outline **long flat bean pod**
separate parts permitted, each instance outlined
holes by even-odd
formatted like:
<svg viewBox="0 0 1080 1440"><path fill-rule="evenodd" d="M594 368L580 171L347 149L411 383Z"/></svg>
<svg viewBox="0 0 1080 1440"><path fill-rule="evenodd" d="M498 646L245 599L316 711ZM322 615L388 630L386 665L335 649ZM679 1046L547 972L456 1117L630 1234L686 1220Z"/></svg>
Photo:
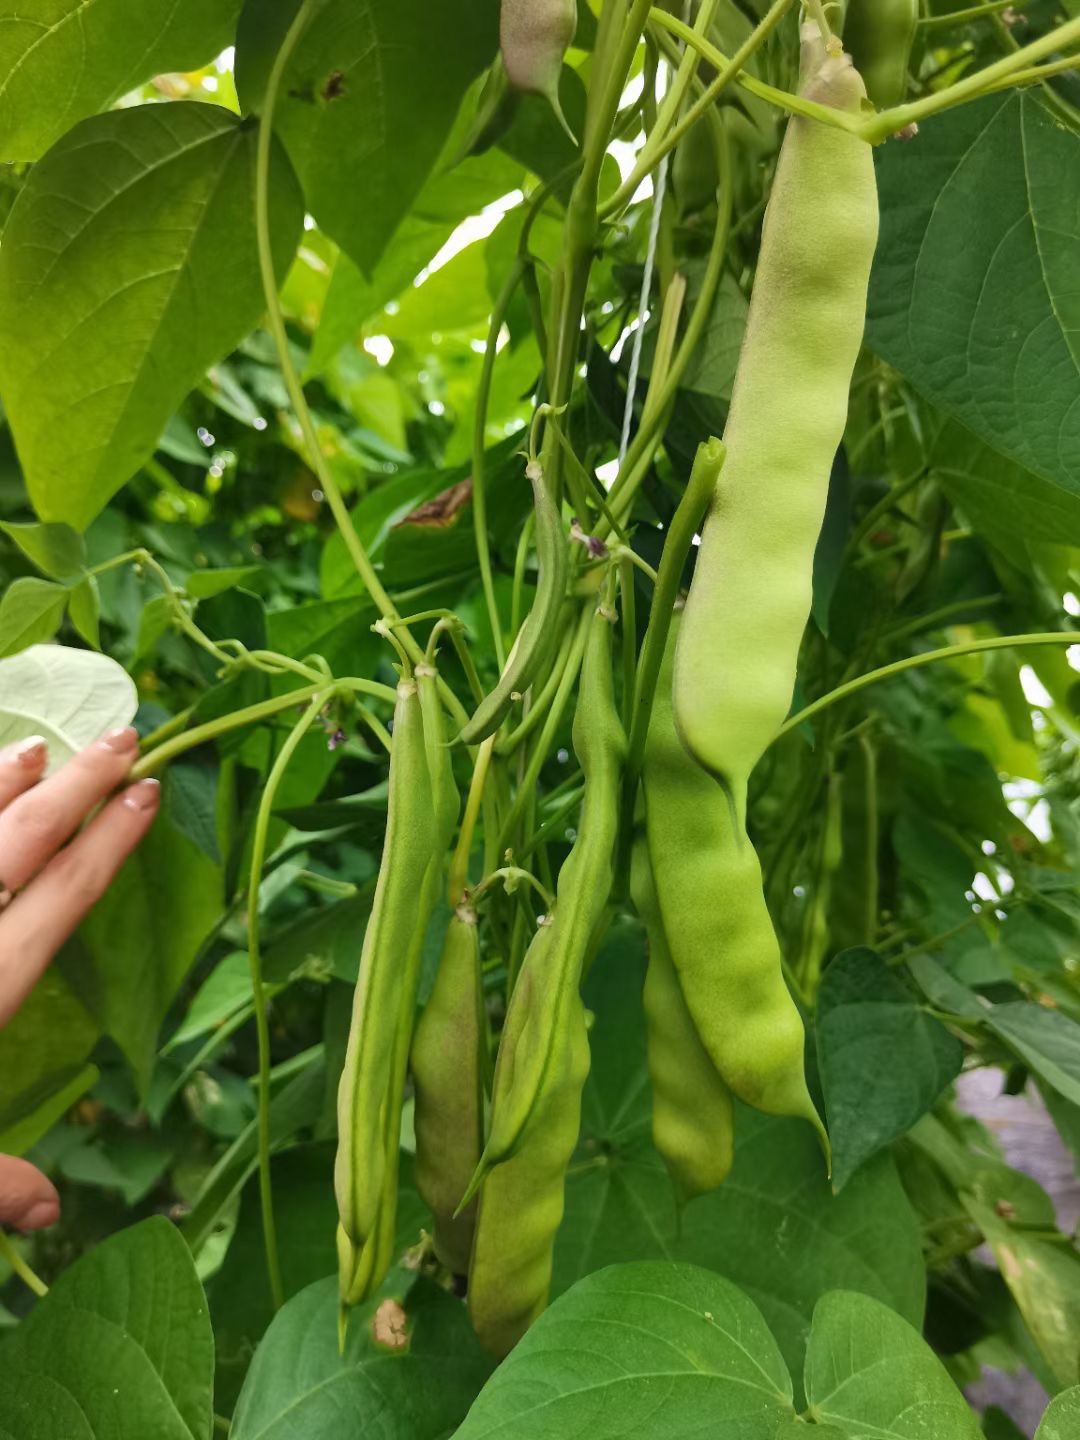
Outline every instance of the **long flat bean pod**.
<svg viewBox="0 0 1080 1440"><path fill-rule="evenodd" d="M732 1095L703 1045L686 1003L662 923L644 832L638 834L632 850L631 895L648 937L648 963L643 994L648 1068L652 1091L652 1139L666 1166L680 1207L694 1197L720 1187L730 1171L734 1150Z"/></svg>
<svg viewBox="0 0 1080 1440"><path fill-rule="evenodd" d="M869 145L848 132L797 115L788 123L764 224L759 261L725 434L726 461L706 523L683 623L676 664L674 702L679 731L693 756L736 797L788 711L793 691L798 651L811 600L813 557L824 511L832 462L845 427L850 380L862 339L869 274L879 226L873 162ZM866 100L863 83L847 55L827 55L815 25L804 26L800 94L820 104L856 113Z"/></svg>
<svg viewBox="0 0 1080 1440"><path fill-rule="evenodd" d="M681 640L681 624L673 623L657 688L646 747L643 774L648 849L663 928L686 1003L702 1043L723 1080L739 1099L769 1113L804 1117L812 1123L825 1143L824 1129L809 1094L804 1074L804 1030L801 1017L784 981L779 946L766 905L757 855L721 789L685 751L675 727L671 698L673 654ZM740 811L746 795L736 795Z"/></svg>
<svg viewBox="0 0 1080 1440"><path fill-rule="evenodd" d="M500 1044L501 1086L497 1084L490 1133L470 1194L492 1164L508 1156L517 1144L540 1093L568 1010L577 1002L578 988L589 946L604 917L612 885L619 810L619 791L626 741L614 699L611 662L611 620L601 607L591 616L583 660L579 695L573 728L573 745L585 779L584 797L577 839L559 874L555 907L549 923L540 926L526 953L519 982L510 998L503 1041L512 1037L512 1062L504 1060Z"/></svg>

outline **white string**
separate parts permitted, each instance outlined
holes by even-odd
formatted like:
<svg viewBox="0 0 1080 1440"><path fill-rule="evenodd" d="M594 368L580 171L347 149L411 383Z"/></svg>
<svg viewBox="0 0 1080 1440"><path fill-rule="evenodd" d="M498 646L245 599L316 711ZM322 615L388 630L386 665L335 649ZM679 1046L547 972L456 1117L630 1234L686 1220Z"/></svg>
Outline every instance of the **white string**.
<svg viewBox="0 0 1080 1440"><path fill-rule="evenodd" d="M638 309L638 322L633 338L619 452L619 465L623 463L628 447L638 380L645 325L649 315L647 310L651 289L660 222L666 188L670 151L663 156L656 172L652 211Z"/></svg>

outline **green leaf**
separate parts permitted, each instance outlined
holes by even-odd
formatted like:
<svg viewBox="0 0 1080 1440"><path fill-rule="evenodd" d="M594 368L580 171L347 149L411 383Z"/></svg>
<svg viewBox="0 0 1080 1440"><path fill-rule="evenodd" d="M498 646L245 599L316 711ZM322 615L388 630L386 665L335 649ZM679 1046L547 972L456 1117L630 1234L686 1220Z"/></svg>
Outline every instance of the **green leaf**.
<svg viewBox="0 0 1080 1440"><path fill-rule="evenodd" d="M231 1412L254 1350L275 1315L267 1278L258 1181L253 1175L244 1188L235 1230L222 1268L209 1287L218 1361L216 1389L218 1408ZM337 1270L336 1237L337 1215L333 1175L336 1141L299 1146L273 1160L272 1173L278 1234L290 1238L280 1246L283 1288L287 1299ZM400 1155L398 1207L394 1254L401 1255L419 1240L421 1227L430 1228L430 1214L414 1188L411 1156Z"/></svg>
<svg viewBox="0 0 1080 1440"><path fill-rule="evenodd" d="M309 208L321 227L368 276L433 168L469 83L490 60L497 46L497 8L492 0L445 0L434 8L422 0L326 0L306 29L284 75L276 113L276 128L300 176ZM247 0L237 35L237 84L245 109L258 109L269 69L297 5L269 0Z"/></svg>
<svg viewBox="0 0 1080 1440"><path fill-rule="evenodd" d="M521 180L521 169L495 150L469 158L447 173L437 171L426 183L408 213L401 221L368 279L344 253L337 256L308 362L309 375L322 372L346 342L357 339L363 323L404 290L442 247L460 222L514 189Z"/></svg>
<svg viewBox="0 0 1080 1440"><path fill-rule="evenodd" d="M1080 1378L1080 1347L1076 1344L1080 1329L1080 1257L1074 1248L1028 1236L1002 1219L997 1210L963 1193L962 1202L992 1248L997 1265L1034 1340L1060 1386L1075 1385Z"/></svg>
<svg viewBox="0 0 1080 1440"><path fill-rule="evenodd" d="M9 216L0 261L0 382L31 500L41 518L84 529L112 495L152 455L167 419L207 367L225 355L254 327L263 309L253 222L254 129L217 106L173 103L121 110L81 122L34 167ZM287 160L277 152L269 184L274 203L272 238L277 270L284 273L301 227L301 199Z"/></svg>
<svg viewBox="0 0 1080 1440"><path fill-rule="evenodd" d="M338 1301L336 1277L320 1281L302 1292L277 1315L256 1355L234 1416L230 1440L289 1440L300 1435L336 1440L377 1433L384 1440L438 1440L454 1431L490 1368L472 1333L463 1304L439 1288L404 1271L393 1271L379 1295L351 1312L344 1354L339 1352L337 1331ZM402 1306L409 1342L398 1350L376 1343L371 1332L378 1305L389 1303Z"/></svg>
<svg viewBox="0 0 1080 1440"><path fill-rule="evenodd" d="M66 1089L82 1071L99 1034L99 1027L54 968L46 971L16 1013L0 1032L0 1130L8 1131L47 1103L55 1094Z"/></svg>
<svg viewBox="0 0 1080 1440"><path fill-rule="evenodd" d="M1035 1436L1035 1440L1073 1440L1080 1431L1080 1386L1076 1386L1054 1397L1043 1416Z"/></svg>
<svg viewBox="0 0 1080 1440"><path fill-rule="evenodd" d="M1033 1003L1017 1002L995 1005L985 1014L988 1025L1043 1080L1074 1104L1080 1104L1080 1026L1060 1011Z"/></svg>
<svg viewBox="0 0 1080 1440"><path fill-rule="evenodd" d="M832 1424L854 1440L981 1440L978 1422L942 1364L917 1331L894 1312L865 1295L839 1292L824 1296L815 1309L806 1363L805 1387L813 1419Z"/></svg>
<svg viewBox="0 0 1080 1440"><path fill-rule="evenodd" d="M250 965L245 952L235 952L223 957L200 987L189 1005L183 1021L163 1048L162 1053L167 1054L179 1046L204 1035L225 1022L251 1000L252 990Z"/></svg>
<svg viewBox="0 0 1080 1440"><path fill-rule="evenodd" d="M962 106L928 123L916 146L881 146L876 153L883 225L870 290L866 341L927 396L1016 463L1065 490L1080 494L1080 412L1075 404L1080 360L1075 343L1074 270L1080 208L1080 138L1057 120L1036 95L1012 93Z"/></svg>
<svg viewBox="0 0 1080 1440"><path fill-rule="evenodd" d="M177 830L191 840L212 863L221 864L217 827L218 769L216 765L191 761L173 763L165 774L163 788L164 811Z"/></svg>
<svg viewBox="0 0 1080 1440"><path fill-rule="evenodd" d="M185 583L185 591L192 599L207 599L238 586L246 586L265 575L265 570L259 566L238 566L198 571L191 574Z"/></svg>
<svg viewBox="0 0 1080 1440"><path fill-rule="evenodd" d="M4 1346L5 1364L0 1369L0 1432L26 1440L191 1440L208 1440L212 1421L211 1394L213 1343L205 1299L189 1252L178 1232L165 1219L153 1218L109 1238L60 1276L46 1297Z"/></svg>
<svg viewBox="0 0 1080 1440"><path fill-rule="evenodd" d="M6 590L0 603L0 657L14 655L30 647L52 639L62 623L69 591L62 585L34 577L24 577L14 581Z"/></svg>
<svg viewBox="0 0 1080 1440"><path fill-rule="evenodd" d="M962 1068L963 1050L960 1042L918 1004L913 996L871 949L854 949L835 957L826 970L819 994L816 1034L818 1056L833 1152L833 1187L839 1192L861 1164L903 1134L929 1109Z"/></svg>
<svg viewBox="0 0 1080 1440"><path fill-rule="evenodd" d="M52 579L63 580L79 575L86 566L85 544L81 536L64 524L31 524L0 523L0 530L10 538L42 573Z"/></svg>
<svg viewBox="0 0 1080 1440"><path fill-rule="evenodd" d="M133 88L163 72L188 72L209 61L230 43L241 0L141 0L137 6L118 0L3 0L0 14L0 161L34 161L65 131L83 118L105 109Z"/></svg>
<svg viewBox="0 0 1080 1440"><path fill-rule="evenodd" d="M59 646L36 646L0 663L0 745L6 745L40 732L48 741L50 772L107 731L131 723L138 706L137 692L129 676L114 660L98 654Z"/></svg>
<svg viewBox="0 0 1080 1440"><path fill-rule="evenodd" d="M171 1002L223 907L223 873L189 840L160 817L64 952L64 975L75 992L129 1060L142 1094L149 1084L157 1047L158 1030Z"/></svg>
<svg viewBox="0 0 1080 1440"><path fill-rule="evenodd" d="M96 650L100 650L100 595L96 577L87 575L68 591L68 612L70 621L81 638Z"/></svg>
<svg viewBox="0 0 1080 1440"><path fill-rule="evenodd" d="M728 1435L743 1440L773 1440L781 1421L793 1414L791 1381L779 1350L760 1312L733 1284L693 1266L643 1262L617 1266L584 1278L541 1317L486 1384L454 1440L533 1440L537 1436L588 1436L593 1440L674 1440L697 1435Z"/></svg>
<svg viewBox="0 0 1080 1440"><path fill-rule="evenodd" d="M921 1323L926 1288L919 1227L889 1155L878 1154L853 1176L838 1197L832 1193L816 1138L804 1122L767 1117L740 1105L736 1116L736 1158L730 1177L718 1191L687 1205L679 1227L667 1173L649 1138L650 1107L640 995L644 966L640 928L626 924L616 929L591 971L583 994L596 1019L590 1034L592 1069L584 1095L581 1143L567 1183L565 1216L556 1247L553 1294L559 1294L580 1277L606 1265L631 1260L665 1258L705 1266L740 1286L764 1314L794 1377L799 1378L814 1305L826 1291L839 1287L862 1291L891 1306L914 1324Z"/></svg>
<svg viewBox="0 0 1080 1440"><path fill-rule="evenodd" d="M88 1064L79 1070L64 1084L29 1113L9 1127L0 1131L0 1154L23 1156L42 1139L64 1116L69 1109L97 1083L101 1075L96 1065Z"/></svg>

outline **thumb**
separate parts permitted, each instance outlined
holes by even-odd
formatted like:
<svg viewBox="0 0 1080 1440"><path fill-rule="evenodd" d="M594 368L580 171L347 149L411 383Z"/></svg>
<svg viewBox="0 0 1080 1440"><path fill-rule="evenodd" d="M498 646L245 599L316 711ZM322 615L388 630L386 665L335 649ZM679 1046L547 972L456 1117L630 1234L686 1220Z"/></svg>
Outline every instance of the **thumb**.
<svg viewBox="0 0 1080 1440"><path fill-rule="evenodd" d="M59 1217L60 1203L58 1194L52 1183L33 1165L22 1159L0 1154L0 1225L12 1227L25 1231L38 1230L54 1224Z"/></svg>

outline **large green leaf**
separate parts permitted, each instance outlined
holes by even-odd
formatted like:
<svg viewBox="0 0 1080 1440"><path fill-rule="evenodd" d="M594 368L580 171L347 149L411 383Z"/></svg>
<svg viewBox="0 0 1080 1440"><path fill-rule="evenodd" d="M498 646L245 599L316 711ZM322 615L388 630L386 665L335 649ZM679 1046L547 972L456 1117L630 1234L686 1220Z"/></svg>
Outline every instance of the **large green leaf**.
<svg viewBox="0 0 1080 1440"><path fill-rule="evenodd" d="M208 367L227 353L256 325L263 307L253 222L254 129L220 108L199 104L169 104L123 110L88 119L63 138L34 168L9 217L0 254L0 386L33 504L43 520L62 521L80 531L152 453L169 416ZM301 226L301 200L288 161L277 151L272 162L273 246L278 273L284 274Z"/></svg>
<svg viewBox="0 0 1080 1440"><path fill-rule="evenodd" d="M212 1421L211 1394L213 1344L206 1304L189 1252L176 1230L164 1219L154 1218L111 1237L62 1274L46 1298L6 1344L0 1374L0 1435L17 1440L172 1440L208 1440Z"/></svg>
<svg viewBox="0 0 1080 1440"><path fill-rule="evenodd" d="M942 1364L917 1331L889 1309L864 1295L840 1292L826 1295L816 1307L806 1363L805 1386L812 1417L833 1425L852 1440L979 1440L981 1432L976 1418Z"/></svg>
<svg viewBox="0 0 1080 1440"><path fill-rule="evenodd" d="M918 1226L889 1156L881 1153L862 1167L838 1196L832 1193L818 1143L806 1123L769 1117L738 1107L735 1167L720 1190L690 1202L678 1224L668 1175L649 1137L650 1094L645 1070L641 992L643 961L640 932L629 924L618 927L594 966L585 990L586 1002L597 1018L590 1034L593 1064L584 1099L581 1144L567 1184L565 1216L556 1247L553 1293L558 1294L585 1274L615 1262L659 1258L687 1261L710 1268L737 1284L764 1313L793 1375L799 1377L814 1306L824 1292L837 1287L869 1293L917 1325L922 1321L925 1279Z"/></svg>
<svg viewBox="0 0 1080 1440"><path fill-rule="evenodd" d="M496 51L497 7L493 0L444 0L434 7L423 0L325 0L304 32L284 76L275 123L302 181L307 203L320 226L368 276L433 168L467 87ZM237 38L237 83L245 108L257 109L273 59L296 7L296 0L246 0Z"/></svg>
<svg viewBox="0 0 1080 1440"><path fill-rule="evenodd" d="M141 0L134 6L127 0L3 0L0 4L0 161L35 161L56 139L77 122L109 106L122 95L161 72L191 70L214 57L231 42L241 0Z"/></svg>
<svg viewBox="0 0 1080 1440"><path fill-rule="evenodd" d="M1075 1104L1080 1104L1080 1025L1061 1012L1035 1003L1015 1002L993 1006L986 1014L987 1023L1041 1079Z"/></svg>
<svg viewBox="0 0 1080 1440"><path fill-rule="evenodd" d="M0 1032L0 1131L7 1132L60 1092L65 1092L76 1078L86 1074L85 1063L99 1035L99 1027L56 970L46 971L11 1021Z"/></svg>
<svg viewBox="0 0 1080 1440"><path fill-rule="evenodd" d="M400 1270L392 1271L378 1295L351 1313L344 1352L339 1351L337 1277L322 1280L301 1292L278 1314L257 1352L235 1412L230 1440L294 1440L303 1435L325 1440L351 1440L358 1436L378 1436L382 1440L439 1440L453 1432L490 1368L472 1333L463 1304L430 1282ZM407 1340L399 1349L376 1342L372 1323L381 1304L401 1309Z"/></svg>
<svg viewBox="0 0 1080 1440"><path fill-rule="evenodd" d="M738 1440L773 1440L783 1419L793 1417L791 1381L779 1350L760 1312L733 1284L693 1266L645 1262L612 1267L581 1281L538 1320L481 1392L455 1440L534 1440L538 1436L589 1436L591 1440L675 1440L712 1434Z"/></svg>
<svg viewBox="0 0 1080 1440"><path fill-rule="evenodd" d="M148 1086L157 1048L158 1031L166 1011L223 907L223 873L190 841L161 817L84 923L64 954L64 975L91 1014L120 1047L131 1064L141 1090Z"/></svg>
<svg viewBox="0 0 1080 1440"><path fill-rule="evenodd" d="M866 340L926 395L1019 464L1068 491L1080 492L1080 408L1075 404L1080 366L1080 323L1075 282L1075 259L1080 238L1080 136L1057 120L1032 92L972 102L926 124L915 145L884 145L876 152L883 226L870 291Z"/></svg>
<svg viewBox="0 0 1080 1440"><path fill-rule="evenodd" d="M838 955L827 968L819 994L816 1033L819 1062L833 1152L833 1186L838 1192L862 1163L908 1130L933 1105L947 1085L960 1072L963 1048L941 1023L932 1017L871 949L853 949Z"/></svg>
<svg viewBox="0 0 1080 1440"><path fill-rule="evenodd" d="M14 655L32 646L51 641L62 623L67 601L67 590L63 585L35 577L23 577L16 580L8 587L0 601L0 656Z"/></svg>

